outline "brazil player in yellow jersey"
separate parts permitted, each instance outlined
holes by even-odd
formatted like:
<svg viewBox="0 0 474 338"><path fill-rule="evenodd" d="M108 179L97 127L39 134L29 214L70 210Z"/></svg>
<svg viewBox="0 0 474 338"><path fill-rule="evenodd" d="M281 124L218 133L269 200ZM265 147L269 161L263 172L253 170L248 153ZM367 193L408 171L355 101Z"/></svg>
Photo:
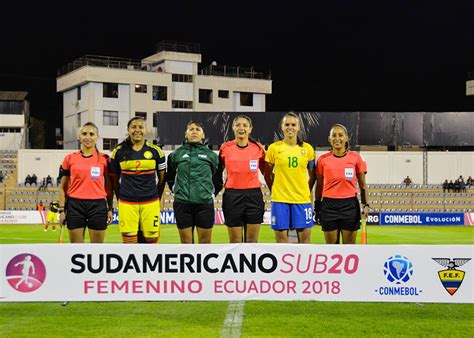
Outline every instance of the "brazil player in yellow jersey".
<svg viewBox="0 0 474 338"><path fill-rule="evenodd" d="M315 153L313 147L299 138L298 134L300 130L300 119L295 113L288 113L282 118L281 126L285 139L272 143L269 147L265 159L267 166L265 173L265 177L271 191L272 208L271 215L271 226L275 233L276 243L288 243L288 230L296 229L299 243L310 243L311 231L313 224L313 211L311 197L311 191L315 182Z"/></svg>

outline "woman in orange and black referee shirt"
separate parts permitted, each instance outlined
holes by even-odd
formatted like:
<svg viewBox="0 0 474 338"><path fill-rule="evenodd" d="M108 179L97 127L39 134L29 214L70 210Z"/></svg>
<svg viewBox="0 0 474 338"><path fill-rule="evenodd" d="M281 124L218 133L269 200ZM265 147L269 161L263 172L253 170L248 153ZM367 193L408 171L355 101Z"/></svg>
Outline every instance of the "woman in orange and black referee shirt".
<svg viewBox="0 0 474 338"><path fill-rule="evenodd" d="M328 140L333 150L318 158L316 169L317 182L315 200L315 209L316 219L320 220L327 244L337 244L339 239L339 232L342 232L343 244L356 244L357 232L360 227L361 216L359 202L357 198L356 179L361 191L361 198L364 216L367 216L369 208L365 176L367 171L367 164L358 153L348 150L349 142L347 130L342 124L336 124L331 128Z"/></svg>
<svg viewBox="0 0 474 338"><path fill-rule="evenodd" d="M220 149L220 157L221 169L226 169L226 174L225 191L223 197L223 208L225 223L228 227L229 239L231 243L237 243L242 242L257 243L260 225L263 221L265 209L259 176L259 169L263 174L265 162L265 152L263 146L249 138L252 131L252 121L248 116L240 115L233 120L232 128L235 135L235 140L224 143Z"/></svg>
<svg viewBox="0 0 474 338"><path fill-rule="evenodd" d="M109 157L105 154L99 152L96 147L98 136L98 129L91 121L81 127L79 135L81 150L65 156L60 168L61 183L60 194L60 204L65 206L65 214L60 214L61 224L66 220L71 243L84 243L85 227L89 228L90 243L103 243L107 226L112 220L112 210L113 204L112 186L108 176Z"/></svg>

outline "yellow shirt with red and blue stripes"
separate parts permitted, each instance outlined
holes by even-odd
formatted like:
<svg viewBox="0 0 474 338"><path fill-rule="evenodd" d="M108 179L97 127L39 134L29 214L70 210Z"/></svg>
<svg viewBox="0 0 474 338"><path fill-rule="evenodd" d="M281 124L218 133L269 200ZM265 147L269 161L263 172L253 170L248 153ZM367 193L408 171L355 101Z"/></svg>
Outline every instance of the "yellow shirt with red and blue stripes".
<svg viewBox="0 0 474 338"><path fill-rule="evenodd" d="M308 169L314 169L315 152L313 147L304 141L302 146L298 145L291 146L282 141L278 141L271 144L268 149L266 154L265 161L273 165L274 177L271 194L271 198L272 202L292 203L297 204L311 203L311 198L308 181Z"/></svg>
<svg viewBox="0 0 474 338"><path fill-rule="evenodd" d="M166 169L166 161L164 153L158 146L146 141L141 150L137 151L130 149L124 149L123 145L117 146L114 150L111 157L110 172L111 175L120 175L120 186L118 198L122 201L140 203L153 201L159 199L158 186L158 179L156 173Z"/></svg>

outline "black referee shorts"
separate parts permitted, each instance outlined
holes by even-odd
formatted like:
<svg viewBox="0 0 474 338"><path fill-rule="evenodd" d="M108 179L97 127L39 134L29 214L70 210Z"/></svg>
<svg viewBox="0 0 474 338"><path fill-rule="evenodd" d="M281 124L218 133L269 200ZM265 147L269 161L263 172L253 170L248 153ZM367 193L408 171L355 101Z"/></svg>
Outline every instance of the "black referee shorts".
<svg viewBox="0 0 474 338"><path fill-rule="evenodd" d="M202 228L209 229L213 227L215 219L215 212L213 204L192 204L180 202L175 200L173 203L173 207L177 225L178 229L182 229L191 227L196 226Z"/></svg>
<svg viewBox="0 0 474 338"><path fill-rule="evenodd" d="M321 222L323 231L343 230L352 231L356 231L360 229L360 222L361 218L359 200L355 197L350 198L341 199L327 198L323 198L321 209Z"/></svg>
<svg viewBox="0 0 474 338"><path fill-rule="evenodd" d="M95 199L91 200L68 198L66 218L67 228L71 230L75 229L88 227L89 229L98 230L106 230L107 226L107 203L105 199Z"/></svg>
<svg viewBox="0 0 474 338"><path fill-rule="evenodd" d="M265 210L262 191L259 187L254 189L226 189L223 195L223 202L222 206L226 225L232 227L242 226L245 224L262 224Z"/></svg>

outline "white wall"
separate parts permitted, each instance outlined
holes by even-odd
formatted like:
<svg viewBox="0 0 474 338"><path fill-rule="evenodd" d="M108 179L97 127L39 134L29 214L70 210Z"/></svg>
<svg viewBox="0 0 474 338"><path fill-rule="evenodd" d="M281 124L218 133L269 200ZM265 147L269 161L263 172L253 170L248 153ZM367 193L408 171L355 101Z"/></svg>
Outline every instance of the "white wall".
<svg viewBox="0 0 474 338"><path fill-rule="evenodd" d="M470 176L474 176L474 152L430 152L428 155L428 181L436 183L444 182L445 179L455 179L462 175L465 180Z"/></svg>
<svg viewBox="0 0 474 338"><path fill-rule="evenodd" d="M240 92L233 92L233 111L237 111L241 112L246 111L256 111L255 107L253 106L241 106L240 103ZM255 101L253 101L253 104L255 104Z"/></svg>
<svg viewBox="0 0 474 338"><path fill-rule="evenodd" d="M77 131L78 127L77 120L77 114L82 111L78 109L80 102L77 101L77 88L74 88L64 93L63 94L63 125L64 149L75 149L77 146ZM80 95L85 95L82 91Z"/></svg>
<svg viewBox="0 0 474 338"><path fill-rule="evenodd" d="M366 161L368 166L367 181L372 184L401 184L408 175L412 180L413 184L423 184L423 152L360 152Z"/></svg>
<svg viewBox="0 0 474 338"><path fill-rule="evenodd" d="M24 127L25 125L25 115L21 114L17 115L18 114L0 114L0 126L3 127Z"/></svg>
<svg viewBox="0 0 474 338"><path fill-rule="evenodd" d="M49 173L54 180L58 175L59 167L65 156L71 152L71 150L60 150L38 149L20 149L18 152L18 183L22 183L27 175L35 173L38 178L38 183L40 183L43 177L47 177Z"/></svg>
<svg viewBox="0 0 474 338"><path fill-rule="evenodd" d="M7 132L9 133L0 133L0 149L11 150L15 150L20 149L25 147L24 142L25 144L24 139L21 132L19 133L13 133Z"/></svg>
<svg viewBox="0 0 474 338"><path fill-rule="evenodd" d="M166 72L176 74L186 74L191 75L196 74L194 71L194 64L196 63L179 61L174 61L167 60L165 63Z"/></svg>
<svg viewBox="0 0 474 338"><path fill-rule="evenodd" d="M423 184L422 174L423 170L423 152L360 152L367 162L368 166L367 182L370 184L401 184L404 178L408 175L412 180L414 184ZM474 152L460 152L456 153L440 152L430 152L428 155L428 184L440 184L446 179L454 179L462 175L466 178L469 176L474 176ZM40 178L45 177L49 174L54 178L57 177L59 166L65 156L74 150L28 149L20 149L18 152L18 178L19 182L23 182L26 175L34 173ZM316 156L321 156L325 152L318 152ZM170 151L164 151L167 157Z"/></svg>
<svg viewBox="0 0 474 338"><path fill-rule="evenodd" d="M194 87L193 83L177 82L173 82L171 88L171 92L170 94L171 100L194 101ZM196 102L198 102L199 97L198 95Z"/></svg>

